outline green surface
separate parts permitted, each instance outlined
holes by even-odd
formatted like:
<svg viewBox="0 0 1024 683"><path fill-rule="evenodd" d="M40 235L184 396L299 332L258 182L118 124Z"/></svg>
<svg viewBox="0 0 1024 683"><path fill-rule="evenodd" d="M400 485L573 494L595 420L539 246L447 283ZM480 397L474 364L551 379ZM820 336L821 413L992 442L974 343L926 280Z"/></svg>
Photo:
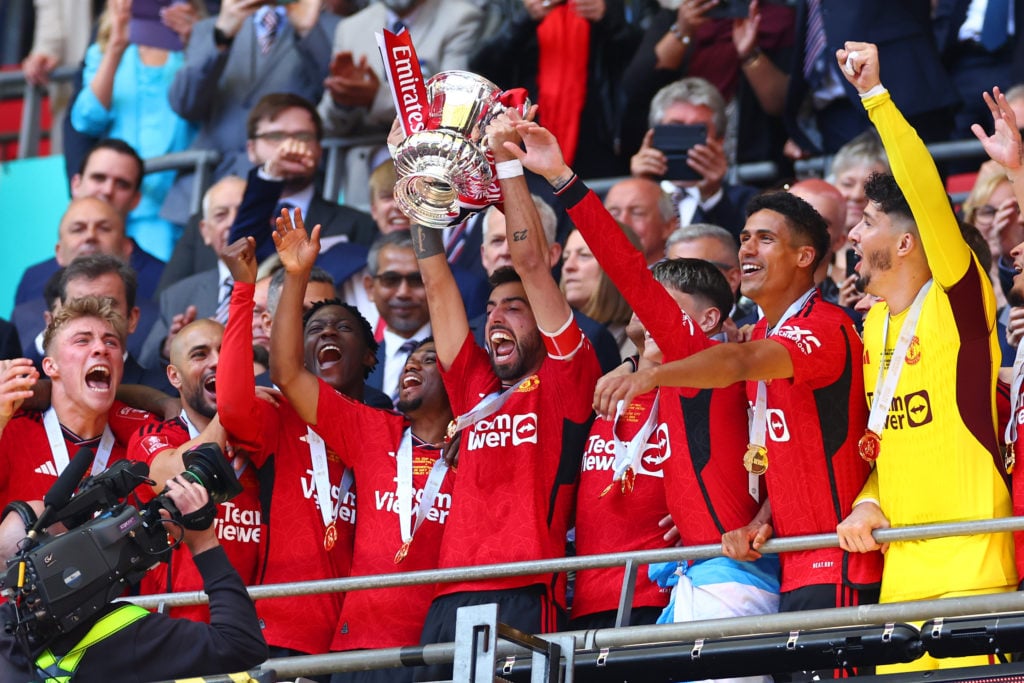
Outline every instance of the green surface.
<svg viewBox="0 0 1024 683"><path fill-rule="evenodd" d="M9 318L13 306L15 290L26 267L53 256L59 221L69 200L63 157L59 155L0 163L0 205L3 215L3 242L0 246L0 317Z"/></svg>

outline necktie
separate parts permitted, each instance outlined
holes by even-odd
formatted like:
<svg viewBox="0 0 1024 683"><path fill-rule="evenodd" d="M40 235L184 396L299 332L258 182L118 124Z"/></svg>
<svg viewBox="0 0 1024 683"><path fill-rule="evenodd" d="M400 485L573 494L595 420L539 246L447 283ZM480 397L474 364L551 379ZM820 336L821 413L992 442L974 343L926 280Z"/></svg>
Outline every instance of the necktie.
<svg viewBox="0 0 1024 683"><path fill-rule="evenodd" d="M389 28L390 32L394 34L398 34L403 30L407 29L406 25L399 19L396 18L391 24Z"/></svg>
<svg viewBox="0 0 1024 683"><path fill-rule="evenodd" d="M214 319L221 324L227 324L231 295L233 287L233 279L230 275L225 277L221 285L217 308Z"/></svg>
<svg viewBox="0 0 1024 683"><path fill-rule="evenodd" d="M1009 9L1009 0L988 0L985 11L985 15L980 37L980 42L987 51L994 52L1005 44L1008 37Z"/></svg>
<svg viewBox="0 0 1024 683"><path fill-rule="evenodd" d="M275 9L271 8L270 10L265 12L260 21L262 28L264 29L262 34L259 38L259 44L262 55L268 54L273 46L279 24L279 17Z"/></svg>
<svg viewBox="0 0 1024 683"><path fill-rule="evenodd" d="M465 246L467 224L469 219L460 223L450 229L446 245L445 244L448 263L456 263L460 256Z"/></svg>
<svg viewBox="0 0 1024 683"><path fill-rule="evenodd" d="M821 61L825 50L826 40L821 4L821 0L807 0L807 31L805 39L805 45L803 67L803 72L808 84L812 86L812 91L819 84L824 71L824 65Z"/></svg>

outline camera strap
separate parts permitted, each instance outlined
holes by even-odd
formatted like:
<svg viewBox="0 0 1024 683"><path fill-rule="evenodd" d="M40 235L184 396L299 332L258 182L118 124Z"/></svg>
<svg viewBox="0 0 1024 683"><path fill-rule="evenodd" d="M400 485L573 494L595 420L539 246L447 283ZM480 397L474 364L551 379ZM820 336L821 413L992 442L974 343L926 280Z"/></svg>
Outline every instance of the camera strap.
<svg viewBox="0 0 1024 683"><path fill-rule="evenodd" d="M68 449L59 420L53 406L44 412L43 422L57 475L64 471L70 460ZM96 475L106 470L115 441L114 436L108 424L104 428L91 469L91 474Z"/></svg>
<svg viewBox="0 0 1024 683"><path fill-rule="evenodd" d="M45 674L47 683L70 683L77 668L89 647L102 641L148 615L148 610L133 604L126 604L100 618L77 644L63 656L58 657L48 648L36 659L35 665L40 672Z"/></svg>

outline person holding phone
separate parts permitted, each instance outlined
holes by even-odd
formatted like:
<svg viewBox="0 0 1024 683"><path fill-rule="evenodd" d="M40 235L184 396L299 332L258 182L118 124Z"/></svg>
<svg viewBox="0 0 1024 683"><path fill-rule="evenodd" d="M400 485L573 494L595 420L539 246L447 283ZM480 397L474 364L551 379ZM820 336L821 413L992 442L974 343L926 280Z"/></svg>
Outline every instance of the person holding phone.
<svg viewBox="0 0 1024 683"><path fill-rule="evenodd" d="M754 188L725 182L729 164L724 149L724 139L727 125L724 99L712 84L702 78L690 77L671 83L660 90L651 102L648 131L638 152L630 160L631 175L663 181L672 192L681 225L704 222L720 225L737 236L745 223L744 211L747 202L757 192Z"/></svg>

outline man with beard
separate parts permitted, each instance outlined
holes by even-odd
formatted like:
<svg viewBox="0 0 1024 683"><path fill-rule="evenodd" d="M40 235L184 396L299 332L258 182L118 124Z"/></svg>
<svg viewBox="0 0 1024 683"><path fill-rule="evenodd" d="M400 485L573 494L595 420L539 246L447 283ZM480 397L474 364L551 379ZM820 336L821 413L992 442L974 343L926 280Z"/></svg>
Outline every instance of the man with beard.
<svg viewBox="0 0 1024 683"><path fill-rule="evenodd" d="M616 405L657 387L721 388L745 380L748 400L754 407L744 463L751 474L763 473L768 499L750 523L723 535L723 553L734 560L756 560L762 556L757 549L775 533L784 537L830 533L847 513L869 474L870 466L857 455L856 440L864 429L863 379L857 360L862 354L861 342L848 317L838 307L823 301L814 283L814 273L830 242L824 219L803 200L783 191L754 197L748 205L748 218L739 238L743 290L765 313L752 332L752 341L742 344L717 344L681 359L623 377L602 377L595 392L594 407L600 416L614 415ZM779 612L857 605L874 597L861 592L873 589L880 577L881 554L847 554L838 547L782 554ZM789 681L789 673L775 676Z"/></svg>
<svg viewBox="0 0 1024 683"><path fill-rule="evenodd" d="M247 452L260 473L265 558L257 580L261 583L277 583L341 577L349 573L355 517L353 482L337 452L306 424L289 401L274 406L256 397L252 347L252 309L257 268L254 242L251 236L229 247L235 284L218 367L216 396L219 419L234 446ZM304 364L330 387L355 401L363 401L364 380L374 365L376 344L368 324L351 308L335 299L315 303L305 314ZM343 604L341 593L260 600L257 605L272 656L326 653ZM276 325L270 336L272 345L277 334Z"/></svg>
<svg viewBox="0 0 1024 683"><path fill-rule="evenodd" d="M127 325L110 298L87 296L67 301L53 316L44 335L43 371L51 378L51 407L44 411L26 410L15 414L25 396L21 392L33 385L37 376L28 359L14 360L0 400L0 504L5 505L12 500L42 499L80 447L92 448L96 453L90 473L97 474L105 470L110 463L125 458L125 447L131 435L156 418L149 413L133 409L115 401L115 394L123 376L123 353Z"/></svg>
<svg viewBox="0 0 1024 683"><path fill-rule="evenodd" d="M1000 358L995 319L996 303L990 281L962 236L940 178L923 142L903 117L880 82L877 48L873 44L849 42L836 55L848 79L857 89L888 154L893 175L873 174L864 185L869 200L860 223L851 230L850 239L862 259L856 268L865 291L883 298L865 316L863 365L870 416L860 443L861 456L876 463L848 518L837 528L843 549L864 553L879 548L871 533L876 528L1008 516L1012 512L996 435L995 383ZM1017 580L1010 532L893 543L887 549L880 600L884 602L925 599L1015 590ZM925 658L904 666L886 667L886 671L933 669L987 662L987 657L971 661Z"/></svg>
<svg viewBox="0 0 1024 683"><path fill-rule="evenodd" d="M210 319L200 319L184 327L172 340L167 376L181 396L182 408L178 417L144 427L129 441L128 458L149 463L154 493L162 492L167 479L184 469L182 455L201 443L217 443L230 459L244 491L231 500L220 504L214 523L218 538L232 564L247 585L255 583L258 565L261 518L257 474L244 455L232 452L216 414L216 376L224 329L222 325ZM202 578L190 556L177 552L169 565L161 564L146 574L141 583L141 593L198 591L202 589ZM174 608L171 615L198 620L209 620L209 611L205 605Z"/></svg>
<svg viewBox="0 0 1024 683"><path fill-rule="evenodd" d="M393 401L397 401L400 387L398 381L408 355L420 341L430 335L430 319L422 279L409 232L399 231L384 234L377 238L370 250L367 262L368 273L364 277L364 288L379 313L378 327L380 343L377 353L377 364L367 381L369 385L388 394Z"/></svg>
<svg viewBox="0 0 1024 683"><path fill-rule="evenodd" d="M472 338L463 304L445 256L440 232L415 226L414 243L424 279L439 361L462 439L453 503L442 542L439 566L445 568L562 557L583 447L591 417L589 394L601 371L592 347L574 321L571 309L552 276L541 222L519 165L508 148L520 143L513 122L502 114L487 127L487 135L496 160L510 237L509 246L515 270L500 267L492 276L486 328L487 350L481 349ZM563 578L555 575L535 575L443 584L428 613L421 643L454 641L456 610L461 606L498 603L503 622L528 633L557 631L565 600ZM451 678L450 667L432 667L417 674L419 681Z"/></svg>
<svg viewBox="0 0 1024 683"><path fill-rule="evenodd" d="M441 455L447 427L453 415L438 371L435 346L431 339L419 343L403 363L398 395L399 414L366 406L334 390L304 366L301 317L303 289L319 250L319 225L308 236L297 212L294 224L287 218L279 219L275 241L286 272L272 338L271 375L300 417L323 436L325 443L352 471L360 488L361 505L357 519L351 572L356 576L436 569L441 537L451 507L453 480ZM331 646L333 650L408 646L417 643L433 593L430 587L413 586L357 591L346 596ZM322 331L316 354L321 363L341 353L326 331L334 325L348 326L344 308L326 305L306 329L312 335ZM411 681L413 669L335 674L333 683ZM408 253L414 267L416 263L410 247Z"/></svg>
<svg viewBox="0 0 1024 683"><path fill-rule="evenodd" d="M594 423L584 456L577 510L577 550L583 555L627 550L646 536L649 548L665 545L657 526L666 505L678 523L683 545L692 546L718 542L726 532L746 524L757 514L763 497L758 477L748 477L740 458L747 436L735 428L746 421L747 402L743 382L713 389L656 388L623 405L611 419L599 418ZM555 138L547 131L524 124L527 151L522 160L530 170L548 179L569 178L557 195L603 268L632 307L646 333L640 367L645 368L686 357L718 344L709 337L719 333L735 298L728 281L715 263L689 258L662 260L649 271L644 253L633 246L595 194L567 168ZM778 610L778 561L773 557L747 562L721 557L689 563L674 590L673 608L658 621L681 621L769 613ZM614 578L598 570L578 573L574 599L572 628L592 628L612 625L609 613L617 602ZM635 594L658 605L649 584ZM662 493L659 508L650 491ZM679 310L679 316L665 315L669 310ZM614 454L614 458L600 458L602 452Z"/></svg>

